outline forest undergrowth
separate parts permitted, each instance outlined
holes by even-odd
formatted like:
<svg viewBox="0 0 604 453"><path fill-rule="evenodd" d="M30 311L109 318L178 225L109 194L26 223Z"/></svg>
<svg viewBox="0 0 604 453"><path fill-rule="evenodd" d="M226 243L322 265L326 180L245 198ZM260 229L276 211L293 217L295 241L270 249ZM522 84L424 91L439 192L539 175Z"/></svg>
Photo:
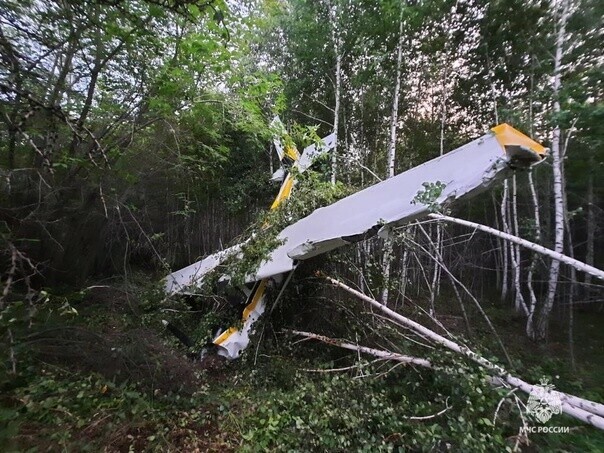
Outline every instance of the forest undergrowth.
<svg viewBox="0 0 604 453"><path fill-rule="evenodd" d="M531 435L528 440L517 438L521 420L516 406L507 402L496 408L508 390L495 390L487 384L483 370L437 349L427 357L447 373L396 366L318 343L301 342L282 331L284 327L341 328L331 336L363 337L378 344L386 339L362 332L371 322L354 301L322 298L311 275L300 274L285 299L258 328L255 343L238 362L194 361L187 358L187 351L162 329L161 319L168 316L185 329L197 328L191 334L202 345L214 324L231 316L227 309L199 299L166 300L153 282L157 277L140 273L124 281L96 284L85 290L52 295L39 311L45 323L27 330L27 337L15 350L16 374L2 373L0 440L4 451L304 451L373 451L399 449L414 451L505 451L516 447L524 451L601 451L604 445L603 433L560 415L551 419L551 426L572 426L569 434ZM513 359L514 367L525 378L535 381L547 376L559 389L602 400L603 337L596 327L599 321L593 313L577 316L577 345L589 337L591 349L577 352L577 370L569 369L562 325L548 344L538 346L522 338L522 321L514 322L504 310L486 307ZM498 349L479 322L468 342L486 355ZM463 327L443 308L442 321L453 335L464 336ZM351 310L355 312L344 329L340 320Z"/></svg>

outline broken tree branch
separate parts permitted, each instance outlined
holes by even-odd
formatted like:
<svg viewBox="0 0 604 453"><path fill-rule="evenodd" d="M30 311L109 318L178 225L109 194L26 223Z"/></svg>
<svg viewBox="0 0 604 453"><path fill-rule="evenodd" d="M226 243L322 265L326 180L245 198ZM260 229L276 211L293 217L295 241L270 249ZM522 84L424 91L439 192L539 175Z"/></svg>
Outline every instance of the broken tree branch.
<svg viewBox="0 0 604 453"><path fill-rule="evenodd" d="M497 377L494 382L521 389L527 393L537 392L539 388L509 374L504 368L491 362L465 346L448 339L412 320L390 309L386 306L334 278L322 276L335 286L343 289L358 298L368 303L388 316L437 343L451 350L467 357L481 366L494 373ZM552 392L555 396L559 397L562 403L562 411L566 414L600 429L604 430L604 405L560 392ZM387 355L384 351L377 351Z"/></svg>
<svg viewBox="0 0 604 453"><path fill-rule="evenodd" d="M403 418L410 420L426 420L435 418L445 413L445 412L453 407L448 405L448 398L449 400L448 396L445 402L445 408L438 412L434 414L426 416L403 416Z"/></svg>
<svg viewBox="0 0 604 453"><path fill-rule="evenodd" d="M316 334L308 332L293 330L289 331L295 335L317 340L321 341L325 343L346 349L371 355L383 360L391 360L407 364L420 366L430 368L432 365L428 360L424 359L400 354L392 352L379 350L358 345Z"/></svg>
<svg viewBox="0 0 604 453"><path fill-rule="evenodd" d="M426 367L431 367L430 361L424 359L402 355L388 351L384 351L366 347L308 332L303 332L292 330L291 333L308 338L319 340L328 344L346 349L365 353L377 357L381 360L391 360L399 362L399 364L411 364ZM587 410L588 409L595 410L599 404L563 393L551 390L551 395L560 398L562 411L566 414L600 429L604 429L604 418L601 417ZM496 386L514 386L514 388L508 395L512 394L515 389L519 389L528 394L536 392L538 388L519 379L509 375L505 378L494 378L490 380L491 385ZM584 409L570 403L579 403ZM503 400L498 405L497 413Z"/></svg>
<svg viewBox="0 0 604 453"><path fill-rule="evenodd" d="M435 257L430 254L427 250L418 243L409 239L413 244L419 247L433 259L437 265L443 269L451 281L456 292L456 285L459 285L466 293L470 298L486 322L503 352L508 363L511 367L512 361L500 337L490 319L478 301L471 292L460 280L456 278L444 263L444 260L438 249L437 244L434 244L422 225L418 223L419 228L427 239L431 242L437 256Z"/></svg>

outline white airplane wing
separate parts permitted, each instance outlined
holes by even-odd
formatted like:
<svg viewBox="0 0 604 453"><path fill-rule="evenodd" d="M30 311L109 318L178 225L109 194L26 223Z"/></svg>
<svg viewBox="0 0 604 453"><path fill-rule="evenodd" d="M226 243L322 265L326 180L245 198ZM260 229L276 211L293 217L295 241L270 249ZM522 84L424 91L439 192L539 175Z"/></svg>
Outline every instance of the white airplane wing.
<svg viewBox="0 0 604 453"><path fill-rule="evenodd" d="M239 252L245 243L244 242L208 256L205 258L184 268L170 274L165 279L165 294L188 293L192 287L198 286L202 283L203 276L210 272L223 262L230 256Z"/></svg>
<svg viewBox="0 0 604 453"><path fill-rule="evenodd" d="M282 160L284 156L285 151L282 143L279 137L281 137L285 132L285 128L279 117L275 116L271 122L270 127L274 129L276 133L275 137L273 141L277 153L280 160Z"/></svg>
<svg viewBox="0 0 604 453"><path fill-rule="evenodd" d="M453 201L486 190L499 180L509 176L512 168L528 167L542 160L548 152L545 148L505 123L494 128L487 134L459 148L398 175L367 188L326 207L318 209L309 215L284 229L278 236L284 243L273 251L268 259L261 264L255 276L250 276L250 281L258 281L290 271L295 267L295 261L311 258L344 245L362 240L378 232L381 228L408 223L429 213L428 206L415 201L417 194L425 189L424 183L443 183L444 187L436 202L440 203ZM166 291L171 293L199 281L203 274L216 267L225 256L225 250L168 276ZM313 145L305 150L304 155L320 151ZM325 140L327 146L335 137L328 136ZM238 245L229 250L239 251L242 245ZM308 168L303 166L303 159L299 159L301 168Z"/></svg>
<svg viewBox="0 0 604 453"><path fill-rule="evenodd" d="M527 167L542 160L546 153L546 149L508 125L500 125L484 136L446 154L354 194L326 207L318 209L306 217L284 229L278 236L285 243L272 252L269 259L261 264L253 280L258 280L293 270L294 260L304 260L329 251L341 246L367 238L383 227L404 224L426 215L429 211L428 206L415 201L416 195L425 188L423 184L440 182L445 185L436 202L440 203L452 201L478 193L492 186L495 182L508 176L514 167Z"/></svg>
<svg viewBox="0 0 604 453"><path fill-rule="evenodd" d="M331 149L335 146L336 138L335 132L323 138L319 145L313 144L305 148L298 162L298 166L301 172L302 172L309 168L312 164L315 159L320 155Z"/></svg>

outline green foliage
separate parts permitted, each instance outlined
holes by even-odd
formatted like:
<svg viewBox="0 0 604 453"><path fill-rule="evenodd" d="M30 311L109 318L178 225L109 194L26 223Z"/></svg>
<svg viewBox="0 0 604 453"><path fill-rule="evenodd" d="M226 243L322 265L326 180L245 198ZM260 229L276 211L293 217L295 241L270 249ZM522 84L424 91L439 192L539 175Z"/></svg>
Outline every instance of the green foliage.
<svg viewBox="0 0 604 453"><path fill-rule="evenodd" d="M492 412L498 401L484 382L484 374L460 363L449 369L447 374L396 370L381 378L372 376L377 372L374 367L363 361L356 363L354 374L310 373L297 370L289 363L274 361L266 369L261 365L255 376L252 389L247 386L229 391L229 398L244 402L244 418L238 418L233 428L239 430L244 441L244 451L272 450L279 451L305 451L321 449L332 451L389 451L394 448L427 451L444 448L466 451L505 451L504 436L506 429L501 421L493 427ZM282 383L271 380L263 384L266 376L274 375L274 368L282 368ZM428 416L427 420L414 420L410 417ZM430 417L444 409L444 413ZM300 364L307 367L312 364Z"/></svg>
<svg viewBox="0 0 604 453"><path fill-rule="evenodd" d="M181 390L183 361L170 361L168 355L160 356L161 364L148 348L140 350L144 355L128 362L129 368L150 362L154 376L133 375L129 381L108 378L95 372L77 370L83 361L75 361L59 367L32 359L20 362L19 375L2 383L0 402L0 441L12 448L63 448L69 450L98 449L115 444L126 450L181 450L221 448L226 449L290 451L328 450L333 451L381 451L402 450L505 451L512 446L520 421L516 406L509 398L503 402L496 418L495 410L507 391L492 389L483 370L452 353L438 349L427 355L424 348L417 350L382 327L379 342L390 341L402 352L425 356L434 364L434 370L421 370L399 366L389 370L384 363L369 363L353 354L318 343L292 344L291 339L265 334L259 355L250 354L243 360L199 373L194 392ZM73 320L101 327L109 325L111 333L140 324L160 329L159 319L168 315L198 339L206 337L213 322L221 321L213 300L165 300L159 286L131 288L122 308L135 305L136 311L109 310L103 305L94 306L87 291L54 296L59 306L66 301L81 313ZM558 358L540 360L541 366L522 366L536 362L533 354L517 364L523 376L536 383L540 377L561 375L560 389L599 399L601 392L592 389ZM589 449L603 444L599 434L585 427L576 427L572 435L531 436L531 441L544 448L568 449L571 441ZM368 325L372 318L346 300L343 316L335 327L344 336L363 338L360 342L372 345L372 335L352 325ZM296 297L296 323L312 323L316 329L329 327L305 317L301 304L308 305L308 294L295 288L295 282L289 297ZM172 391L159 390L157 380L168 368ZM332 315L335 308L321 300L321 317ZM118 356L133 346L122 341L115 346ZM503 313L493 321L508 327L509 317ZM191 305L199 315L192 320L187 308ZM349 368L346 372L328 372L330 368ZM153 344L152 336L140 340ZM349 313L358 310L358 321ZM518 337L514 330L505 334ZM301 277L309 288L308 277ZM164 341L175 346L168 336ZM478 343L489 345L486 338ZM188 366L201 371L194 363Z"/></svg>
<svg viewBox="0 0 604 453"><path fill-rule="evenodd" d="M131 386L117 386L99 376L77 376L70 382L61 377L48 372L43 372L39 378L26 388L20 388L15 396L21 398L25 407L26 419L30 421L43 422L55 422L59 425L69 421L70 414L76 413L83 417L89 417L99 410L116 411L116 422L123 421L129 417L149 410L150 405L143 395ZM68 435L70 433L58 432L57 436Z"/></svg>
<svg viewBox="0 0 604 453"><path fill-rule="evenodd" d="M311 170L301 173L292 168L291 173L296 182L292 191L292 195L281 203L277 208L266 212L260 215L247 232L249 239L243 246L240 254L232 257L214 272L230 276L233 285L239 286L245 283L246 277L254 275L261 263L268 258L271 252L284 242L277 236L283 229L310 214L318 208L329 205L350 194L352 190L339 181L334 185L327 181L322 174Z"/></svg>
<svg viewBox="0 0 604 453"><path fill-rule="evenodd" d="M207 389L202 384L192 399L184 399L177 395L161 396L150 396L140 391L135 383L117 384L97 374L70 374L47 366L43 368L32 368L27 385L16 388L12 395L0 403L0 446L11 450L31 447L34 440L36 447L42 448L89 451L109 445L119 446L127 451L138 450L145 446L146 450L186 449L207 441L207 436L196 439L200 435L198 426L208 424L208 411L193 404L203 402Z"/></svg>
<svg viewBox="0 0 604 453"><path fill-rule="evenodd" d="M436 201L440 196L447 185L439 181L434 182L436 183L431 183L425 182L421 184L425 189L418 191L412 202L413 204L420 203L426 206L430 212L437 212L441 210L441 206Z"/></svg>

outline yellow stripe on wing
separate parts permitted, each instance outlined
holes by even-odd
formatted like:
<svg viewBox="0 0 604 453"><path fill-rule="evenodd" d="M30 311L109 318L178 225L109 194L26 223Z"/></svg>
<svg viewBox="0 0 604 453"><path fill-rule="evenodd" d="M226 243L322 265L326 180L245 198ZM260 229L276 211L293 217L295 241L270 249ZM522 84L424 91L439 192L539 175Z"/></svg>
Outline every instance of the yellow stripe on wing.
<svg viewBox="0 0 604 453"><path fill-rule="evenodd" d="M285 155L286 155L292 159L294 161L295 161L299 160L300 156L300 155L298 151L295 147L290 146L286 146L285 149Z"/></svg>
<svg viewBox="0 0 604 453"><path fill-rule="evenodd" d="M253 295L252 300L245 308L243 312L242 319L244 322L248 319L250 315L256 307L264 295L266 290L267 279L263 279L255 291ZM234 327L230 327L230 328L221 334L213 343L219 345L226 341L230 336L238 331L238 329Z"/></svg>
<svg viewBox="0 0 604 453"><path fill-rule="evenodd" d="M282 185L280 190L277 196L272 204L270 208L272 210L276 209L282 202L290 196L293 186L294 180L290 173L288 174L285 180Z"/></svg>
<svg viewBox="0 0 604 453"><path fill-rule="evenodd" d="M267 283L267 279L263 279L254 294L251 303L244 309L243 316L243 320L247 320L251 313L256 307L259 302L265 293Z"/></svg>
<svg viewBox="0 0 604 453"><path fill-rule="evenodd" d="M251 302L244 309L242 318L244 322L248 319L250 315L265 294L268 279L263 279L254 292ZM294 179L289 172L280 189L278 194L270 208L272 210L276 209L281 203L291 195L294 182ZM215 344L220 345L226 341L230 336L239 330L235 327L230 327L212 342ZM287 146L285 148L285 154L293 160L296 161L300 159L300 154L295 147Z"/></svg>
<svg viewBox="0 0 604 453"><path fill-rule="evenodd" d="M538 143L508 124L502 123L492 128L491 130L495 135L500 145L505 149L505 145L517 145L525 147L532 150L543 158L547 153L547 148Z"/></svg>

